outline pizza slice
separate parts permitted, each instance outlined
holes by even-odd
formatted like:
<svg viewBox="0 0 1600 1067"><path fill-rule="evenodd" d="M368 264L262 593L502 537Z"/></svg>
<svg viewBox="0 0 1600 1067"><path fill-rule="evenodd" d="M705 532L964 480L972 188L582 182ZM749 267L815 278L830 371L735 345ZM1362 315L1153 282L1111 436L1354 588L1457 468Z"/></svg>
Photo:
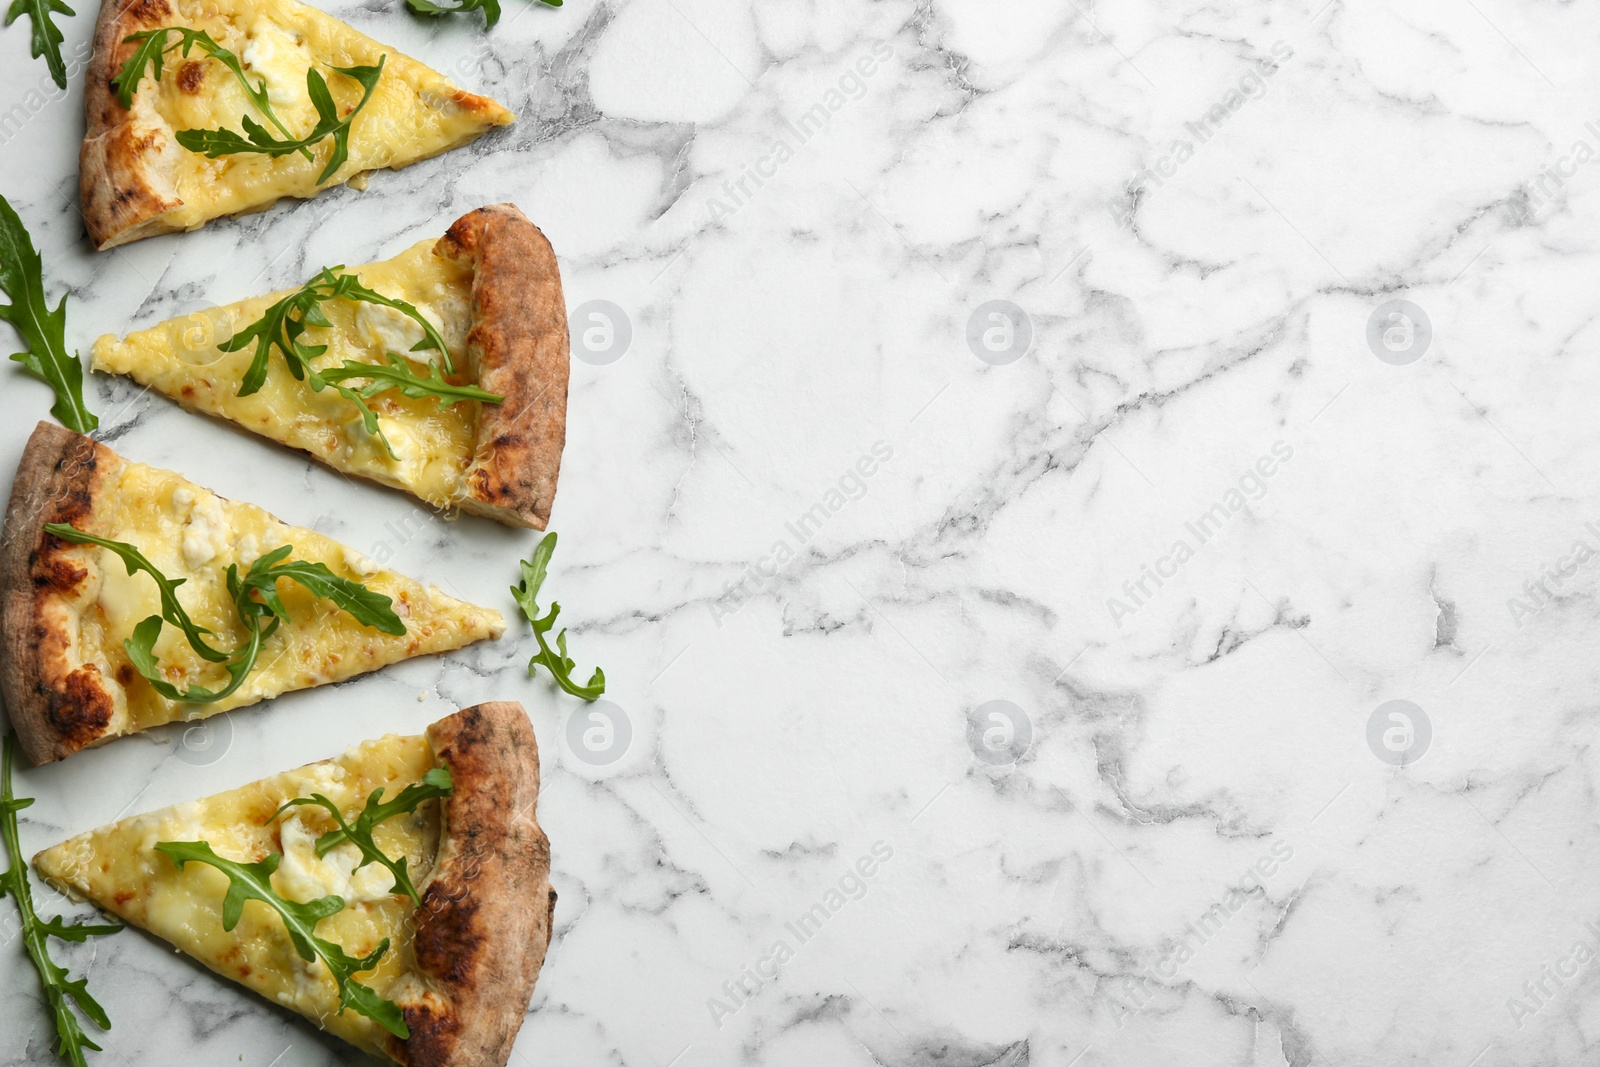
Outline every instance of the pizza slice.
<svg viewBox="0 0 1600 1067"><path fill-rule="evenodd" d="M287 525L255 505L227 500L169 471L125 460L104 445L53 424L41 423L30 438L19 466L0 546L0 691L25 753L35 765L63 758L81 749L167 722L199 718L306 687L344 680L414 656L454 649L504 632L499 612L463 602L378 565L313 530Z"/></svg>
<svg viewBox="0 0 1600 1067"><path fill-rule="evenodd" d="M459 89L437 71L296 0L102 0L87 78L85 138L80 155L80 196L90 238L102 250L160 233L192 230L219 216L262 210L283 197L308 198L335 184L361 184L368 171L398 169L462 145L515 117L497 102Z"/></svg>
<svg viewBox="0 0 1600 1067"><path fill-rule="evenodd" d="M93 347L94 369L129 376L194 410L226 418L255 433L308 453L335 469L404 490L439 508L456 508L516 526L544 529L553 503L564 441L569 361L565 307L555 255L541 231L512 205L494 205L462 215L441 239L421 241L392 259L351 269L329 268L303 286L180 318L121 338L105 335Z"/></svg>
<svg viewBox="0 0 1600 1067"><path fill-rule="evenodd" d="M215 971L298 1013L362 1049L410 1067L504 1067L526 1010L549 943L556 895L549 885L550 845L535 816L540 770L534 732L520 704L499 701L468 708L435 723L420 736L390 736L358 745L338 758L301 767L231 791L127 819L67 840L39 854L33 863L48 882L160 937Z"/></svg>

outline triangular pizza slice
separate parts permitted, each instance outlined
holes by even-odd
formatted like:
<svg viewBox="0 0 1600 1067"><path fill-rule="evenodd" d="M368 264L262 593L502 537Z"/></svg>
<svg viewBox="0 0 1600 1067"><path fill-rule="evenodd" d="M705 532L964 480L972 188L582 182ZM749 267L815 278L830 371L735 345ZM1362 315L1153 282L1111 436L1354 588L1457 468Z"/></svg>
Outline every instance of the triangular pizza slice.
<svg viewBox="0 0 1600 1067"><path fill-rule="evenodd" d="M366 1051L412 1067L504 1067L528 1005L550 940L555 894L549 884L550 846L535 817L540 770L534 733L520 704L503 702L470 707L435 723L421 736L390 736L358 745L345 754L203 799L132 817L58 844L35 857L36 869L52 884L156 935L215 971L304 1016Z"/></svg>
<svg viewBox="0 0 1600 1067"><path fill-rule="evenodd" d="M194 229L217 217L263 209L284 197L307 198L382 168L397 169L465 144L493 127L513 122L513 114L493 100L458 89L442 74L299 0L103 0L86 81L86 135L80 157L80 195L90 238L102 250L156 234Z"/></svg>
<svg viewBox="0 0 1600 1067"><path fill-rule="evenodd" d="M126 460L104 445L53 424L41 423L30 439L19 466L0 546L0 690L24 751L35 764L61 759L83 748L172 721L199 718L303 688L336 682L415 656L455 649L504 632L500 613L461 601L387 569L313 530L290 526L253 504L227 500L173 472Z"/></svg>
<svg viewBox="0 0 1600 1067"><path fill-rule="evenodd" d="M544 529L550 514L564 445L569 362L567 317L555 255L543 234L513 205L479 208L459 218L440 239L421 241L392 259L348 269L328 267L297 290L282 291L182 317L119 339L109 334L95 341L93 368L126 375L191 409L226 418L255 433L306 452L336 469L407 491L436 507L462 510L516 526Z"/></svg>

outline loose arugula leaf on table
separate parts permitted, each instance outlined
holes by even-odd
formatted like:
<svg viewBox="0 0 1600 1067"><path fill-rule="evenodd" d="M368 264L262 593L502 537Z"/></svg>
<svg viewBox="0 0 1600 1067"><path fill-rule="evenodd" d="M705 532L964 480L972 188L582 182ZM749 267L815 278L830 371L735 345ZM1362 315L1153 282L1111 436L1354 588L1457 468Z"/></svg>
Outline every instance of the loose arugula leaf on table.
<svg viewBox="0 0 1600 1067"><path fill-rule="evenodd" d="M42 921L35 910L25 862L21 850L17 812L33 804L33 799L13 797L12 766L16 744L13 734L6 734L0 756L0 836L4 839L9 865L0 878L0 896L11 895L19 910L23 945L40 978L54 1016L58 1054L77 1067L87 1067L85 1050L101 1050L85 1033L73 1005L104 1031L112 1028L105 1010L87 991L87 979L72 980L65 969L54 962L49 954L48 937L80 943L91 937L117 933L124 928L120 925L66 924L60 916Z"/></svg>
<svg viewBox="0 0 1600 1067"><path fill-rule="evenodd" d="M324 795L317 794L288 801L271 818L276 819L291 807L306 805L320 806L330 813L338 827L319 836L314 847L320 858L346 840L354 842L363 857L354 870L375 862L388 869L394 877L391 893L408 895L419 907L422 902L407 869L408 857L391 860L376 846L372 832L378 824L396 815L413 812L424 800L451 795L454 786L448 768L438 767L429 770L419 782L408 785L391 801L381 802L382 787L374 791L367 799L364 808L353 824L347 823L337 805Z"/></svg>
<svg viewBox="0 0 1600 1067"><path fill-rule="evenodd" d="M25 351L11 355L11 359L51 386L56 396L51 412L64 425L82 434L97 428L99 419L87 409L82 393L83 371L76 352L68 354L65 342L65 293L53 311L46 302L42 274L42 261L24 225L5 198L0 195L0 288L14 303L0 306L0 318L11 322L26 345Z"/></svg>
<svg viewBox="0 0 1600 1067"><path fill-rule="evenodd" d="M331 69L359 83L364 89L361 99L349 113L341 118L326 81L316 69L308 69L306 77L308 94L318 114L318 123L306 137L295 139L286 134L284 139L276 138L263 126L247 115L241 119L244 136L230 129L184 130L176 132L175 138L182 147L210 158L239 153L259 153L275 158L305 149L331 136L335 144L327 164L317 179L318 184L327 181L347 160L351 124L370 99L384 67L386 56L381 56L376 66L335 67Z"/></svg>
<svg viewBox="0 0 1600 1067"><path fill-rule="evenodd" d="M160 695L181 703L212 703L227 698L239 688L257 661L263 643L289 615L275 588L278 579L289 579L331 602L363 624L395 637L408 632L393 608L391 599L355 581L338 576L320 562L282 562L293 552L293 545L284 545L258 558L242 579L235 564L226 570L226 585L248 638L231 652L214 648L202 638L213 632L194 623L177 599L176 590L186 579L168 579L133 545L88 534L64 523L46 524L45 531L69 542L102 546L121 557L130 575L142 570L159 585L162 611L139 622L123 645L132 664ZM200 685L181 690L165 680L154 649L165 623L182 629L192 649L205 660L222 665L229 676L229 683L217 691Z"/></svg>
<svg viewBox="0 0 1600 1067"><path fill-rule="evenodd" d="M270 879L283 858L276 852L255 863L243 863L218 856L207 841L158 842L154 848L171 858L180 871L189 862L201 862L222 871L231 880L223 905L223 930L232 931L240 920L245 902L255 900L277 912L297 953L306 961L322 960L339 989L341 1009L349 1008L373 1020L400 1039L410 1037L399 1006L354 979L358 973L372 970L390 948L390 940L385 937L373 951L364 957L352 957L338 944L316 936L315 927L322 920L344 909L344 899L332 894L302 904L282 897L272 887Z"/></svg>
<svg viewBox="0 0 1600 1067"><path fill-rule="evenodd" d="M237 55L217 43L207 32L186 27L170 26L135 33L124 38L124 44L137 42L138 46L113 79L119 102L124 109L131 109L136 89L148 70L158 83L162 77L165 55L177 49L185 59L197 48L229 69L252 103L285 138L292 139L293 135L275 114L270 101L265 78L257 85L249 80ZM305 147L300 150L307 160L315 158L309 148ZM168 44L171 34L178 34L178 41Z"/></svg>
<svg viewBox="0 0 1600 1067"><path fill-rule="evenodd" d="M466 13L480 9L484 11L486 20L486 29L493 29L501 15L501 9L497 0L463 0L455 6L444 6L428 0L406 0L410 8L415 13L435 17L451 14ZM564 0L539 0L549 7L560 8Z"/></svg>
<svg viewBox="0 0 1600 1067"><path fill-rule="evenodd" d="M597 666L587 684L581 686L574 682L571 673L576 664L567 654L565 627L557 635L555 651L546 642L546 634L554 627L561 606L553 601L546 616L539 617L536 597L547 573L548 564L556 545L557 535L551 532L543 538L535 548L530 560L520 562L523 579L519 585L511 588L512 595L531 624L539 647L529 664L529 676L535 675L537 666L544 666L563 690L586 701L597 700L605 692L605 677L602 669Z"/></svg>
<svg viewBox="0 0 1600 1067"><path fill-rule="evenodd" d="M7 13L5 24L9 25L22 15L27 14L32 22L31 55L35 58L44 57L52 79L59 88L65 89L67 85L65 64L61 51L63 35L50 16L54 13L75 16L74 10L61 0L14 0Z"/></svg>

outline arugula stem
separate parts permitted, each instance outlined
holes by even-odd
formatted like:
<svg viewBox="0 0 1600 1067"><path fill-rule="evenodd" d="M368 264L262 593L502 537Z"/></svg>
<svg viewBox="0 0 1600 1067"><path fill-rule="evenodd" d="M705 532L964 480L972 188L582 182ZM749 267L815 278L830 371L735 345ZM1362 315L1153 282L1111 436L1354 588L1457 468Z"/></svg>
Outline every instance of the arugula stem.
<svg viewBox="0 0 1600 1067"><path fill-rule="evenodd" d="M25 349L9 358L52 387L56 400L50 411L64 425L80 433L88 433L99 425L97 417L89 411L83 397L83 368L76 353L67 351L65 340L65 294L53 311L47 304L42 273L42 261L25 226L4 196L0 196L0 288L14 303L0 305L0 318L10 322L24 341Z"/></svg>
<svg viewBox="0 0 1600 1067"><path fill-rule="evenodd" d="M565 627L557 634L555 650L550 647L545 636L554 626L561 609L559 603L553 602L548 613L540 618L536 597L547 574L548 564L556 544L557 536L553 531L540 540L529 560L520 562L523 577L519 585L511 587L511 594L532 626L538 647L528 666L528 675L533 676L539 666L545 667L562 690L589 702L597 700L605 691L605 678L603 670L597 666L586 685L579 685L571 676L576 664L567 654Z"/></svg>
<svg viewBox="0 0 1600 1067"><path fill-rule="evenodd" d="M103 1031L112 1028L106 1012L87 991L87 979L70 980L66 970L52 960L47 939L51 936L82 943L89 936L112 934L124 929L121 925L65 924L59 916L47 922L40 920L34 907L26 864L21 849L17 812L33 804L33 798L14 798L12 782L12 768L16 744L14 734L6 734L0 756L0 830L9 860L8 868L0 878L0 896L10 894L16 902L20 916L23 945L37 973L54 1016L58 1053L76 1067L87 1067L84 1049L100 1051L100 1047L88 1038L73 1008L73 1004Z"/></svg>

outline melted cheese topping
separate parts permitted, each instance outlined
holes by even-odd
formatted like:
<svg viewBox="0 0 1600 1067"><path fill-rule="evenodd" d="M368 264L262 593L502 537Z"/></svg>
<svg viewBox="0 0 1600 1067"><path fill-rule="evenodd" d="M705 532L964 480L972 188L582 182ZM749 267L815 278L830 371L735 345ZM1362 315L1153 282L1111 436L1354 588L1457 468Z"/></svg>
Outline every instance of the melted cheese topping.
<svg viewBox="0 0 1600 1067"><path fill-rule="evenodd" d="M468 496L466 473L474 460L479 402L466 400L442 409L434 398L408 399L393 389L370 400L396 455L393 459L364 427L354 405L329 388L319 393L291 375L280 351L271 351L267 380L259 392L240 398L237 388L254 356L255 344L229 354L216 347L256 321L289 290L169 321L119 340L110 334L95 341L93 366L96 370L125 374L176 399L186 407L224 417L275 441L309 452L330 466L406 490L440 508ZM471 320L472 268L433 254L434 241L423 240L393 259L355 268L364 285L390 297L408 301L440 331L458 370L468 371L467 336ZM320 305L332 325L307 329L305 343L328 346L328 352L311 362L315 368L338 365L347 360L382 364L390 351L424 362L437 353L408 351L423 335L419 324L386 306L332 299Z"/></svg>
<svg viewBox="0 0 1600 1067"><path fill-rule="evenodd" d="M463 92L441 74L320 11L293 0L178 0L163 24L201 29L236 56L253 83L264 81L275 114L296 139L307 134L319 121L306 86L306 70L315 68L325 79L342 117L360 101L363 87L330 67L374 66L385 56L384 71L370 100L350 125L349 158L324 184L316 182L334 150L331 136L311 148L312 160L296 152L275 159L250 152L210 159L178 146L172 136L179 130L228 128L242 133L242 117L249 116L280 140L284 137L250 101L230 70L196 50L186 60L179 51L169 54L159 86L147 74L134 99L133 118L160 136L158 153L183 204L167 217L178 226L192 229L217 216L265 208L281 197L305 197L378 168L397 169L464 144L494 126L511 123L513 115L494 101Z"/></svg>
<svg viewBox="0 0 1600 1067"><path fill-rule="evenodd" d="M436 764L425 738L390 736L360 745L336 759L303 767L215 796L134 817L70 839L36 856L35 866L52 883L154 933L216 971L301 1014L340 1037L377 1053L384 1031L371 1020L352 1011L340 1013L336 985L320 961L304 961L294 949L278 914L260 901L248 901L233 932L223 930L222 905L230 881L219 869L191 861L181 870L154 847L157 842L207 840L220 857L254 863L277 851L285 856L272 877L273 888L287 898L303 901L330 894L345 896L346 908L316 925L316 935L339 944L352 955L364 955L388 937L392 945L374 970L357 978L391 1000L397 982L415 969L409 920L415 909L409 898L388 893L393 878L378 864L357 871L358 892L349 895L348 844L331 851L326 861L316 861L310 843L335 824L323 809L307 805L293 809L294 816L268 822L284 801L321 792L339 806L347 821L360 811L369 793L381 787L389 799ZM420 891L437 857L441 820L440 803L428 800L413 814L395 816L374 829L374 842L391 859L407 858L408 870Z"/></svg>
<svg viewBox="0 0 1600 1067"><path fill-rule="evenodd" d="M277 591L292 617L264 641L255 667L235 694L214 704L178 704L157 693L129 662L123 643L139 622L160 612L159 593L153 578L142 572L129 575L119 555L93 545L76 548L90 564L91 581L81 592L79 653L83 660L97 665L113 690L115 707L107 738L179 719L203 717L296 689L343 680L413 656L452 649L504 632L500 613L459 601L392 571L382 570L333 540L308 529L288 526L254 505L224 499L170 471L124 461L94 508L90 533L133 544L168 578L184 580L177 597L196 624L214 632L207 640L214 647L230 649L243 644L245 632L226 588L226 569L235 563L243 570L260 555L284 544L294 545L290 560L320 561L336 572L390 598L408 633L395 637L365 626L296 583L280 580ZM215 690L227 683L225 670L198 657L178 628L167 625L154 647L166 679L181 689L196 684Z"/></svg>

